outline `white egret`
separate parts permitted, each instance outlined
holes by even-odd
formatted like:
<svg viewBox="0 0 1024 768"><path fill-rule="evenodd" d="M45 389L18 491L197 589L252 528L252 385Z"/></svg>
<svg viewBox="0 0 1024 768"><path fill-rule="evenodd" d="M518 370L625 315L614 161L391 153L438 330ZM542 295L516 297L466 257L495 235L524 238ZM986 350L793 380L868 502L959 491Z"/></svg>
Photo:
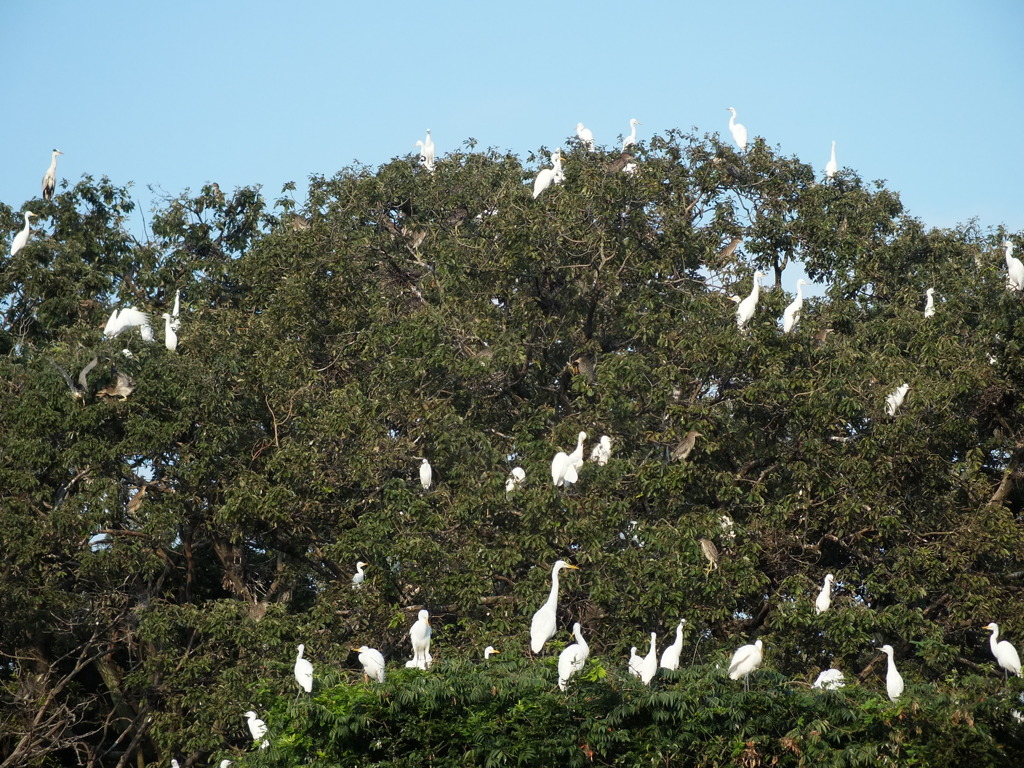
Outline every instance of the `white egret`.
<svg viewBox="0 0 1024 768"><path fill-rule="evenodd" d="M172 758L170 762L170 768L180 768L179 764L177 760Z"/></svg>
<svg viewBox="0 0 1024 768"><path fill-rule="evenodd" d="M562 166L561 150L560 148L550 155L550 159L552 163L552 168L548 169L542 169L538 174L535 180L533 190L533 198L535 199L546 189L551 185L561 183L564 178L564 174Z"/></svg>
<svg viewBox="0 0 1024 768"><path fill-rule="evenodd" d="M435 163L435 146L431 136L431 131L427 129L425 141L416 141L414 145L420 147L421 153L421 161L424 167L431 173L434 171Z"/></svg>
<svg viewBox="0 0 1024 768"><path fill-rule="evenodd" d="M685 461L692 451L695 446L696 438L704 435L698 431L690 430L683 439L671 452L670 456L672 460Z"/></svg>
<svg viewBox="0 0 1024 768"><path fill-rule="evenodd" d="M599 443L593 449L591 453L590 460L597 463L600 466L605 466L609 460L611 455L611 438L605 435L600 438Z"/></svg>
<svg viewBox="0 0 1024 768"><path fill-rule="evenodd" d="M984 628L992 633L990 637L990 646L993 654L1000 666L1005 670L1004 676L1011 672L1018 676L1022 676L1021 662L1017 651L1013 645L1006 640L998 641L999 627L995 622L987 624Z"/></svg>
<svg viewBox="0 0 1024 768"><path fill-rule="evenodd" d="M834 578L833 574L830 573L825 576L823 585L815 601L815 606L817 614L824 613L830 607L831 601L831 589Z"/></svg>
<svg viewBox="0 0 1024 768"><path fill-rule="evenodd" d="M630 656L627 665L628 670L631 675L638 678L641 676L641 666L643 662L643 658L637 652L636 645L630 648Z"/></svg>
<svg viewBox="0 0 1024 768"><path fill-rule="evenodd" d="M172 318L171 314L166 312L161 314L165 321L165 346L169 351L176 352L178 341L177 335Z"/></svg>
<svg viewBox="0 0 1024 768"><path fill-rule="evenodd" d="M505 483L505 490L506 496L519 487L522 486L525 481L526 475L525 470L521 467L517 466L512 469Z"/></svg>
<svg viewBox="0 0 1024 768"><path fill-rule="evenodd" d="M583 637L580 622L575 622L573 629L573 633L577 642L569 645L560 653L558 660L558 687L564 692L568 680L583 668L589 655L589 645Z"/></svg>
<svg viewBox="0 0 1024 768"><path fill-rule="evenodd" d="M179 317L180 305L180 289L175 292L175 299L171 314L171 322L172 328L176 331L180 329L180 321Z"/></svg>
<svg viewBox="0 0 1024 768"><path fill-rule="evenodd" d="M222 759L219 764L219 768L229 768L233 763L233 761L226 759Z"/></svg>
<svg viewBox="0 0 1024 768"><path fill-rule="evenodd" d="M935 313L934 302L934 296L933 296L935 289L930 287L926 291L926 305L924 311L924 315L925 319L933 317Z"/></svg>
<svg viewBox="0 0 1024 768"><path fill-rule="evenodd" d="M587 147L588 151L594 151L595 145L593 134L591 130L584 127L584 123L578 122L576 129L577 135L582 143L584 143Z"/></svg>
<svg viewBox="0 0 1024 768"><path fill-rule="evenodd" d="M910 388L910 384L904 383L891 393L886 399L886 412L888 416L893 417L904 402L905 397Z"/></svg>
<svg viewBox="0 0 1024 768"><path fill-rule="evenodd" d="M369 566L369 563L362 561L357 561L356 568L356 572L353 576L351 581L352 585L352 589L360 589L365 579L364 568Z"/></svg>
<svg viewBox="0 0 1024 768"><path fill-rule="evenodd" d="M42 193L44 200L48 201L52 200L54 190L56 183L56 174L57 156L64 154L60 150L54 149L51 156L51 162L49 167L44 175L42 182Z"/></svg>
<svg viewBox="0 0 1024 768"><path fill-rule="evenodd" d="M747 145L748 134L745 126L736 122L736 110L731 107L727 109L732 113L729 122L730 131L734 140L741 150L745 152Z"/></svg>
<svg viewBox="0 0 1024 768"><path fill-rule="evenodd" d="M629 122L631 133L623 139L622 150L625 151L628 147L636 144L636 126L643 124L635 118L631 118Z"/></svg>
<svg viewBox="0 0 1024 768"><path fill-rule="evenodd" d="M732 540L736 539L736 534L734 528L734 520L727 514L723 514L719 519L719 525L723 532L723 536Z"/></svg>
<svg viewBox="0 0 1024 768"><path fill-rule="evenodd" d="M494 654L500 653L500 651L489 644L484 650L483 658L486 660L490 658Z"/></svg>
<svg viewBox="0 0 1024 768"><path fill-rule="evenodd" d="M658 663L656 641L656 632L650 632L650 646L647 655L642 659L639 669L640 673L639 677L645 685L649 685L656 673L658 668Z"/></svg>
<svg viewBox="0 0 1024 768"><path fill-rule="evenodd" d="M302 690L307 693L311 693L313 684L313 667L310 661L303 657L304 651L304 644L299 644L297 647L298 654L295 663L294 670L294 674L296 681Z"/></svg>
<svg viewBox="0 0 1024 768"><path fill-rule="evenodd" d="M712 541L706 538L700 538L699 543L703 554L708 561L708 567L706 571L706 577L711 571L719 568L719 553L717 548Z"/></svg>
<svg viewBox="0 0 1024 768"><path fill-rule="evenodd" d="M755 643L742 646L734 653L728 669L728 675L730 679L737 680L743 677L745 684L745 688L749 688L749 675L761 665L762 659L762 642L759 638Z"/></svg>
<svg viewBox="0 0 1024 768"><path fill-rule="evenodd" d="M364 646L351 648L353 651L358 652L358 659L363 668L364 674L368 680L372 678L379 683L383 683L385 679L385 659L379 650L363 645Z"/></svg>
<svg viewBox="0 0 1024 768"><path fill-rule="evenodd" d="M432 659L429 653L432 631L429 621L429 612L423 608L418 614L418 618L411 628L409 633L413 654L412 665L424 670L428 668Z"/></svg>
<svg viewBox="0 0 1024 768"><path fill-rule="evenodd" d="M1011 290L1018 291L1024 290L1024 263L1019 259L1012 255L1013 251L1014 245L1011 241L1004 241L1005 255L1005 259L1007 267L1007 288Z"/></svg>
<svg viewBox="0 0 1024 768"><path fill-rule="evenodd" d="M564 568L578 570L578 567L567 563L563 560L558 560L553 566L551 576L552 581L548 599L534 614L531 621L531 651L536 654L541 652L545 643L554 635L557 623L557 607L559 583L558 572Z"/></svg>
<svg viewBox="0 0 1024 768"><path fill-rule="evenodd" d="M759 297L760 280L765 274L759 271L754 272L752 289L750 294L739 302L736 313L737 325L741 331L745 330L747 324L753 316L756 309Z"/></svg>
<svg viewBox="0 0 1024 768"><path fill-rule="evenodd" d="M803 304L803 300L801 286L810 284L807 280L798 279L796 285L796 297L793 302L788 305L784 311L783 320L783 329L784 333L789 333L794 330L799 321Z"/></svg>
<svg viewBox="0 0 1024 768"><path fill-rule="evenodd" d="M429 490L432 484L432 468L429 462L426 458L423 458L419 470L419 474L421 485L424 490Z"/></svg>
<svg viewBox="0 0 1024 768"><path fill-rule="evenodd" d="M845 680L843 674L839 669L831 668L820 672L811 688L817 688L826 690L830 690L845 687Z"/></svg>
<svg viewBox="0 0 1024 768"><path fill-rule="evenodd" d="M680 658L683 642L683 630L686 620L682 618L677 625L674 642L663 651L660 662L660 667L671 670L677 670L679 666Z"/></svg>
<svg viewBox="0 0 1024 768"><path fill-rule="evenodd" d="M886 686L887 694L890 700L894 701L900 697L904 690L904 682L896 667L893 657L893 648L887 644L878 649L886 654L888 660L887 665Z"/></svg>
<svg viewBox="0 0 1024 768"><path fill-rule="evenodd" d="M557 452L551 463L551 472L553 483L556 487L561 487L566 484L572 484L578 481L578 469L583 465L583 445L588 433L581 431L578 435L578 441L576 449L569 455L561 451Z"/></svg>
<svg viewBox="0 0 1024 768"><path fill-rule="evenodd" d="M836 142L832 140L831 147L831 157L825 168L825 173L827 178L832 179L835 175L838 169L838 166L836 158Z"/></svg>
<svg viewBox="0 0 1024 768"><path fill-rule="evenodd" d="M154 340L153 330L150 324L150 315L130 307L120 310L115 309L108 320L104 328L104 334L110 338L114 338L127 329L138 327L143 340L150 342Z"/></svg>
<svg viewBox="0 0 1024 768"><path fill-rule="evenodd" d="M249 730L254 742L262 740L261 749L266 749L269 745L269 741L263 738L267 731L267 727L263 720L258 717L255 712L250 710L245 713Z"/></svg>
<svg viewBox="0 0 1024 768"><path fill-rule="evenodd" d="M10 252L11 258L15 255L27 244L30 234L30 217L37 217L37 214L30 211L24 211L24 217L25 223L24 228L17 233L12 242Z"/></svg>

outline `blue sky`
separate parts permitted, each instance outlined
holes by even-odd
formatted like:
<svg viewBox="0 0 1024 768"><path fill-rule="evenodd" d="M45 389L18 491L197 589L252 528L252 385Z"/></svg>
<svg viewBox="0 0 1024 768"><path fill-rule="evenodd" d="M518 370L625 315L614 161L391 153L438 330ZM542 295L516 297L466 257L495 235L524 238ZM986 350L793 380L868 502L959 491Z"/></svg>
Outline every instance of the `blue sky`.
<svg viewBox="0 0 1024 768"><path fill-rule="evenodd" d="M224 189L259 183L270 201L290 179L303 191L309 174L331 175L356 160L373 166L415 151L413 144L431 127L439 157L468 139L524 156L539 147L562 145L580 120L593 130L599 144L614 145L632 116L641 120L640 139L674 127L727 134L728 106L737 107L740 121L774 147L823 169L831 140L836 140L839 164L898 191L910 213L931 226L950 227L976 217L982 225L1024 230L1024 155L1018 134L1024 123L1024 49L1017 38L1024 27L1024 4L1017 0L796 2L470 2L370 3L295 1L57 2L5 4L1 50L4 107L0 200L17 209L36 195L53 146L63 150L57 177L75 181L87 173L134 185L134 195L148 210L151 185L170 195L216 180Z"/></svg>

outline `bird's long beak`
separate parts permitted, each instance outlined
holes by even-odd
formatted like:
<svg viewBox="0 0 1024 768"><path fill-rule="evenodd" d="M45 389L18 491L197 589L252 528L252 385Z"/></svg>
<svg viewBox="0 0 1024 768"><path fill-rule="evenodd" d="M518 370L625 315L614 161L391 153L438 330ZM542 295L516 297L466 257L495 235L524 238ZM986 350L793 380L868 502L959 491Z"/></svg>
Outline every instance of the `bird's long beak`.
<svg viewBox="0 0 1024 768"><path fill-rule="evenodd" d="M579 570L579 567L574 565L568 564L564 567L575 570Z"/></svg>
<svg viewBox="0 0 1024 768"><path fill-rule="evenodd" d="M357 652L361 651L360 650L359 648L355 647L351 647L351 650Z"/></svg>

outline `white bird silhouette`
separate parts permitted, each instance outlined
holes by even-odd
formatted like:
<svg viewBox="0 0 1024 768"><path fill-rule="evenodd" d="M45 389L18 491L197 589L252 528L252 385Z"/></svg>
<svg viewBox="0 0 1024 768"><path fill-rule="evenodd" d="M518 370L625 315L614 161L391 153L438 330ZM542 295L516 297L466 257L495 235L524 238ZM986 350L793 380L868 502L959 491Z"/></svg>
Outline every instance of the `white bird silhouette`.
<svg viewBox="0 0 1024 768"><path fill-rule="evenodd" d="M935 289L930 287L926 291L926 305L924 311L924 315L925 319L933 317L935 313L934 300L934 296L933 296Z"/></svg>
<svg viewBox="0 0 1024 768"><path fill-rule="evenodd" d="M577 482L578 478L578 469L583 465L583 445L588 433L581 431L578 435L578 441L576 449L570 455L560 451L556 453L551 465L551 472L553 483L556 487L560 487Z"/></svg>
<svg viewBox="0 0 1024 768"><path fill-rule="evenodd" d="M491 655L500 653L501 652L489 644L484 650L483 658L486 660L490 658Z"/></svg>
<svg viewBox="0 0 1024 768"><path fill-rule="evenodd" d="M794 330L799 321L803 305L802 286L809 285L808 281L802 279L798 279L796 285L796 298L788 305L784 311L783 320L783 329L784 333L789 333Z"/></svg>
<svg viewBox="0 0 1024 768"><path fill-rule="evenodd" d="M1024 290L1024 265L1019 258L1012 256L1014 245L1011 241L1004 241L1005 257L1007 268L1007 288L1014 291L1019 291Z"/></svg>
<svg viewBox="0 0 1024 768"><path fill-rule="evenodd" d="M886 398L886 411L888 416L893 417L904 402L905 397L909 390L910 385L906 383L901 385Z"/></svg>
<svg viewBox="0 0 1024 768"><path fill-rule="evenodd" d="M548 599L534 614L531 621L531 650L535 655L541 652L545 643L555 634L557 623L557 607L559 583L559 571L565 568L574 570L578 570L577 566L569 564L563 560L559 560L553 566L551 576L552 581Z"/></svg>
<svg viewBox="0 0 1024 768"><path fill-rule="evenodd" d="M352 589L360 589L365 579L364 568L370 564L363 561L357 561L356 568L356 572L353 576L351 581L352 585Z"/></svg>
<svg viewBox="0 0 1024 768"><path fill-rule="evenodd" d="M424 490L429 490L432 484L432 468L429 462L426 458L423 458L419 470L419 474L421 485Z"/></svg>
<svg viewBox="0 0 1024 768"><path fill-rule="evenodd" d="M580 622L575 622L573 629L573 633L577 642L567 646L560 654L558 660L558 687L564 692L568 680L583 668L589 655L589 645L583 637Z"/></svg>
<svg viewBox="0 0 1024 768"><path fill-rule="evenodd" d="M747 140L748 136L746 126L736 122L736 110L731 107L727 109L732 113L729 122L730 131L735 142L744 153L747 146Z"/></svg>
<svg viewBox="0 0 1024 768"><path fill-rule="evenodd" d="M51 155L51 162L42 180L42 195L45 201L51 201L56 183L56 173L57 157L64 154L60 150L54 149Z"/></svg>
<svg viewBox="0 0 1024 768"><path fill-rule="evenodd" d="M639 672L641 681L648 686L658 670L658 663L656 641L656 632L650 632L650 646L647 654L640 663Z"/></svg>
<svg viewBox="0 0 1024 768"><path fill-rule="evenodd" d="M591 453L590 460L597 463L600 466L605 466L609 460L611 455L611 438L605 435L600 438L599 443L593 449Z"/></svg>
<svg viewBox="0 0 1024 768"><path fill-rule="evenodd" d="M630 656L627 663L628 670L631 675L638 678L641 677L641 666L643 662L643 658L637 652L636 645L630 648Z"/></svg>
<svg viewBox="0 0 1024 768"><path fill-rule="evenodd" d="M826 690L830 690L845 687L845 682L843 673L837 669L831 668L820 672L811 688L817 688Z"/></svg>
<svg viewBox="0 0 1024 768"><path fill-rule="evenodd" d="M1018 676L1022 676L1021 662L1017 651L1013 645L1005 640L997 642L999 631L998 624L993 622L983 627L992 633L990 636L990 646L993 654L999 664L1007 673L1010 672Z"/></svg>
<svg viewBox="0 0 1024 768"><path fill-rule="evenodd" d="M625 151L628 147L636 144L636 126L643 124L635 118L631 118L629 122L631 130L630 135L626 136L623 141L622 148Z"/></svg>
<svg viewBox="0 0 1024 768"><path fill-rule="evenodd" d="M432 659L429 653L432 631L429 621L429 612L423 608L418 614L418 618L411 628L409 633L413 653L412 666L425 670L429 667Z"/></svg>
<svg viewBox="0 0 1024 768"><path fill-rule="evenodd" d="M512 469L505 483L505 490L506 496L522 485L525 481L526 475L525 470L521 467L517 466Z"/></svg>
<svg viewBox="0 0 1024 768"><path fill-rule="evenodd" d="M360 647L354 648L351 650L358 652L358 659L363 668L364 674L369 679L373 679L379 683L383 683L385 679L385 659L379 650L364 645Z"/></svg>
<svg viewBox="0 0 1024 768"><path fill-rule="evenodd" d="M545 190L553 184L557 184L563 182L564 176L562 161L561 150L560 148L550 155L550 159L552 163L552 168L548 169L543 169L539 172L535 180L533 190L533 198L535 199Z"/></svg>
<svg viewBox="0 0 1024 768"><path fill-rule="evenodd" d="M263 720L258 717L255 712L250 710L243 715L248 719L248 727L254 742L262 740L260 747L262 749L269 747L269 741L263 738L267 732L267 727Z"/></svg>
<svg viewBox="0 0 1024 768"><path fill-rule="evenodd" d="M815 601L816 612L820 614L828 610L831 603L831 588L834 578L833 574L830 573L825 576L823 586L818 595Z"/></svg>
<svg viewBox="0 0 1024 768"><path fill-rule="evenodd" d="M296 647L298 653L294 668L294 673L296 681L302 690L309 694L312 691L313 681L313 667L310 661L303 657L304 651L304 644L300 644Z"/></svg>
<svg viewBox="0 0 1024 768"><path fill-rule="evenodd" d="M414 145L420 147L421 151L421 161L423 165L428 171L432 173L435 167L435 146L431 136L430 129L427 129L425 141L416 141Z"/></svg>
<svg viewBox="0 0 1024 768"><path fill-rule="evenodd" d="M677 625L675 636L675 641L663 651L660 662L660 667L671 670L677 670L679 666L680 658L683 642L683 630L686 620L682 618Z"/></svg>
<svg viewBox="0 0 1024 768"><path fill-rule="evenodd" d="M835 175L838 169L835 147L836 147L836 142L832 140L831 147L831 157L825 168L825 173L827 178L832 179Z"/></svg>
<svg viewBox="0 0 1024 768"><path fill-rule="evenodd" d="M887 654L888 660L887 666L886 685L887 694L890 700L894 701L900 697L904 690L904 682L896 667L893 657L893 648L887 644L878 649Z"/></svg>
<svg viewBox="0 0 1024 768"><path fill-rule="evenodd" d="M753 282L751 293L740 301L738 305L736 314L737 324L741 331L745 330L747 324L753 316L757 306L759 295L760 280L765 274L759 271L754 271Z"/></svg>
<svg viewBox="0 0 1024 768"><path fill-rule="evenodd" d="M578 122L576 129L577 135L582 143L584 143L587 147L588 151L594 151L595 145L594 138L591 130L584 127L584 123Z"/></svg>
<svg viewBox="0 0 1024 768"><path fill-rule="evenodd" d="M166 312L161 314L165 321L165 346L169 351L176 352L178 341L177 335L172 318L171 314Z"/></svg>
<svg viewBox="0 0 1024 768"><path fill-rule="evenodd" d="M24 217L25 223L23 228L14 238L11 245L10 256L12 257L18 253L27 243L30 235L30 217L37 217L37 214L30 211L24 211Z"/></svg>
<svg viewBox="0 0 1024 768"><path fill-rule="evenodd" d="M762 642L759 638L755 643L742 646L733 655L728 671L729 678L735 680L744 678L745 688L749 688L749 675L761 665L762 659Z"/></svg>

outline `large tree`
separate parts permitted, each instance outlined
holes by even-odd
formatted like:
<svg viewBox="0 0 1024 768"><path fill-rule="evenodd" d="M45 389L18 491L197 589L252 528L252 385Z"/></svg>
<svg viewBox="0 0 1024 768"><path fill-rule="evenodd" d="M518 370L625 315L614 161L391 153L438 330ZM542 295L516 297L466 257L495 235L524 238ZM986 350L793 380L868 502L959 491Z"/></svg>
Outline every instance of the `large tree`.
<svg viewBox="0 0 1024 768"><path fill-rule="evenodd" d="M670 132L621 156L575 147L565 155L565 181L532 198L534 159L473 148L440 158L432 174L409 158L313 178L301 204L290 184L271 205L252 187L226 195L215 185L162 202L143 237L131 235L129 190L89 177L49 201L27 201L44 225L0 271L0 507L9 566L0 575L4 696L0 713L0 765L140 765L176 756L196 765L250 748L242 712L255 708L270 724L272 748L248 759L261 763L458 764L458 745L475 744L474 763L647 764L891 760L902 766L935 754L984 754L990 762L1022 742L1008 713L1021 683L1004 686L980 626L994 620L1023 640L1020 470L1024 441L1021 294L1006 289L1000 230L930 230L904 212L896 194L847 170L824 182L807 165L756 142L742 155L717 139ZM579 620L592 648L579 696L558 693L550 660L524 661L530 616L544 599L557 558L581 567L563 575L556 649ZM380 689L363 688L352 646L380 647L396 672L409 654L408 629L420 608L432 613L435 669L397 673ZM651 693L625 675L625 657L654 630L665 643L680 618L687 619L686 671L657 678ZM556 450L572 451L578 432L612 437L611 461L585 464L575 485L553 488L548 467ZM764 670L747 694L720 678L732 651L758 636L765 643ZM782 334L777 320L792 297L781 290L804 274L826 287L806 302L795 333ZM132 332L103 335L109 312L127 305L153 313L156 344ZM822 700L798 690L832 664L863 685ZM291 668L299 641L317 668L316 702L294 699ZM883 642L892 645L913 706L885 702ZM748 295L756 268L770 275L753 318L740 332L730 294ZM182 298L177 354L159 343L177 290ZM487 669L466 663L490 643L514 659ZM831 608L817 615L813 602L826 573L836 576ZM102 396L121 373L135 383L128 397ZM435 486L424 491L417 472L423 457L433 465ZM514 465L526 469L526 483L508 493L504 483ZM710 572L698 539L717 545L720 566ZM905 382L910 392L893 416L885 398ZM371 563L360 590L350 584L357 559ZM0 222L13 233L22 220L0 205ZM922 314L928 287L937 295L935 316ZM685 460L675 448L699 432ZM95 358L83 389L77 373Z"/></svg>

